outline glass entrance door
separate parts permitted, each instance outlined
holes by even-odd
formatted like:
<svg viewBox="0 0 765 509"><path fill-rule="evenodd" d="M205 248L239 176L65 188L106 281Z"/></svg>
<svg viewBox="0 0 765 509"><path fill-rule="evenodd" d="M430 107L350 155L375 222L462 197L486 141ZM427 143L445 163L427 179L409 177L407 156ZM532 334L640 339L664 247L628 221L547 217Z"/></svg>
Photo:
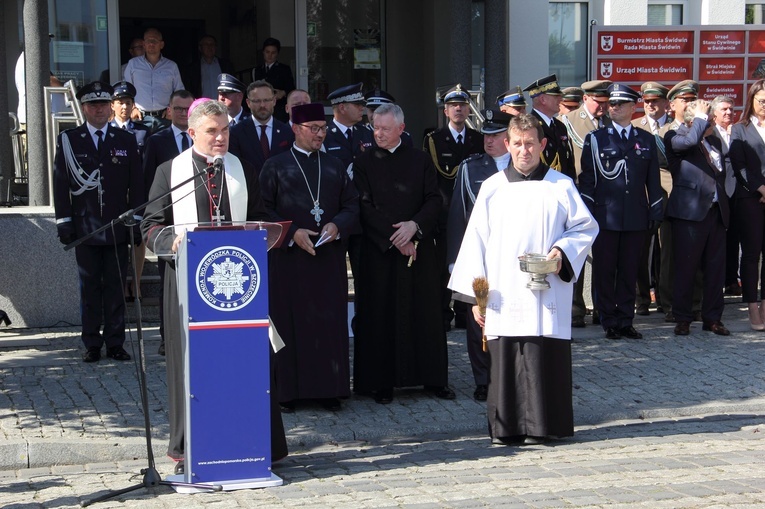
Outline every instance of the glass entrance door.
<svg viewBox="0 0 765 509"><path fill-rule="evenodd" d="M313 101L328 104L326 97L331 91L346 85L363 82L365 90L384 87L384 30L382 19L384 0L296 0L296 10L297 82L299 87L308 91Z"/></svg>

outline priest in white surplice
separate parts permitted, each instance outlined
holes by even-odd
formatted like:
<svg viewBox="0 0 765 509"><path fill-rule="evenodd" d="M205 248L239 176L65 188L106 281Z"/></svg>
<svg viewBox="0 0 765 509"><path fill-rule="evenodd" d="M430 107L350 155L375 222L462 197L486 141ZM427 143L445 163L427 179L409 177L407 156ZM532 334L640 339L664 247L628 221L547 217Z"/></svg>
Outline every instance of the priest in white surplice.
<svg viewBox="0 0 765 509"><path fill-rule="evenodd" d="M489 284L489 296L485 319L473 308L476 319L485 329L491 361L487 405L490 435L494 444L540 443L547 438L573 435L573 416L571 362L571 301L574 281L598 232L597 224L582 201L572 179L541 164L540 155L546 142L538 121L529 115L523 114L511 120L505 142L513 162L507 169L488 178L481 186L449 283L456 297L475 303L472 282L477 277L486 277ZM547 276L551 289L536 291L527 288L528 274L521 272L518 257L525 253L541 253L558 260L558 272Z"/></svg>

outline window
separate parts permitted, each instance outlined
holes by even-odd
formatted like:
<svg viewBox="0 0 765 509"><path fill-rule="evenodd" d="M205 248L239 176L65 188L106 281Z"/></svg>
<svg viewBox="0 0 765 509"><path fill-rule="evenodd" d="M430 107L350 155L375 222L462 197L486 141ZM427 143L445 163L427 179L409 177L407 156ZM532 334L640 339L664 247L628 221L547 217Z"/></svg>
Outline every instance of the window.
<svg viewBox="0 0 765 509"><path fill-rule="evenodd" d="M561 86L578 86L587 80L587 63L588 59L587 50L588 28L588 2L550 2L548 27L549 39L549 69L551 73L555 73Z"/></svg>
<svg viewBox="0 0 765 509"><path fill-rule="evenodd" d="M765 20L765 4L749 3L745 6L745 24L762 24Z"/></svg>
<svg viewBox="0 0 765 509"><path fill-rule="evenodd" d="M652 26L679 25L683 24L683 4L663 4L655 3L648 5L647 18L647 25Z"/></svg>

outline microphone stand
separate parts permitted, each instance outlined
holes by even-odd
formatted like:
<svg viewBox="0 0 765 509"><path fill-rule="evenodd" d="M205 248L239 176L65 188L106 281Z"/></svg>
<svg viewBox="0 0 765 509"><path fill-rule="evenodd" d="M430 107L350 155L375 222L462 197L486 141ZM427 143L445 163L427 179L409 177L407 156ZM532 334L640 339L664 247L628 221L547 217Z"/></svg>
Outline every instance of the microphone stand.
<svg viewBox="0 0 765 509"><path fill-rule="evenodd" d="M222 491L221 485L187 483L176 481L166 481L162 479L155 466L155 460L152 445L150 416L149 415L144 342L142 324L142 311L140 299L135 299L137 325L136 334L138 339L139 375L140 396L144 417L145 437L146 441L148 466L139 472L144 476L141 483L118 490L112 491L92 499L83 501L80 506L85 507L103 501L143 488L148 488L162 485L197 488L202 490L217 491ZM133 229L137 224L134 218L136 212L144 210L150 205L170 195L174 191L196 179L201 175L195 174L172 188L165 193L133 209L128 210L115 219L89 234L66 245L63 250L70 250L105 230L121 223L129 229L129 240L133 239ZM136 273L135 250L131 248L131 261L134 275ZM139 295L138 282L134 277L134 295ZM214 163L219 163L217 157ZM217 166L216 173L221 168ZM220 158L220 164L224 159Z"/></svg>

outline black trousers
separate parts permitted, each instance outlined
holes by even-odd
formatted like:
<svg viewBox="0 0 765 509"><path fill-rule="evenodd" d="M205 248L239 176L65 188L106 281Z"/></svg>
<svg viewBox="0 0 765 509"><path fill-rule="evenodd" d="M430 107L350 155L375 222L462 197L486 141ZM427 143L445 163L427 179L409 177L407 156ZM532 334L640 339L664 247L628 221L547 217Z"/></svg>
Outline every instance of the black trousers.
<svg viewBox="0 0 765 509"><path fill-rule="evenodd" d="M706 322L720 321L723 312L724 304L723 290L725 275L725 246L726 234L719 206L715 203L702 221L689 221L675 218L671 218L673 236L674 258L673 312L677 321L691 322L693 317L692 307L693 303L694 280L700 268L703 275L702 320Z"/></svg>
<svg viewBox="0 0 765 509"><path fill-rule="evenodd" d="M596 308L600 314L601 325L605 329L631 326L634 318L635 310L636 285L639 262L647 231L621 231L601 230L593 245L593 286L595 290Z"/></svg>
<svg viewBox="0 0 765 509"><path fill-rule="evenodd" d="M83 244L74 248L80 280L80 295L82 330L82 340L86 348L101 348L105 343L107 348L123 346L125 338L125 307L123 291L126 278L128 248L126 242L116 246L97 246ZM100 330L103 324L103 334Z"/></svg>
<svg viewBox="0 0 765 509"><path fill-rule="evenodd" d="M741 240L739 230L739 223L736 219L738 214L736 210L738 200L733 198L729 198L730 213L730 217L734 219L730 222L729 227L726 233L726 262L725 285L726 287L734 284L738 285Z"/></svg>
<svg viewBox="0 0 765 509"><path fill-rule="evenodd" d="M474 318L471 305L463 303L467 308L464 314L466 323L466 336L467 350L475 383L477 385L488 385L490 361L488 351L483 351L482 330ZM455 305L459 302L455 300Z"/></svg>
<svg viewBox="0 0 765 509"><path fill-rule="evenodd" d="M757 197L742 197L737 200L736 209L736 215L734 221L738 223L741 241L741 252L740 274L742 283L742 292L743 302L748 303L765 300L765 271L761 271L759 267L760 258L765 251L765 209ZM757 291L758 283L760 288L760 296Z"/></svg>

